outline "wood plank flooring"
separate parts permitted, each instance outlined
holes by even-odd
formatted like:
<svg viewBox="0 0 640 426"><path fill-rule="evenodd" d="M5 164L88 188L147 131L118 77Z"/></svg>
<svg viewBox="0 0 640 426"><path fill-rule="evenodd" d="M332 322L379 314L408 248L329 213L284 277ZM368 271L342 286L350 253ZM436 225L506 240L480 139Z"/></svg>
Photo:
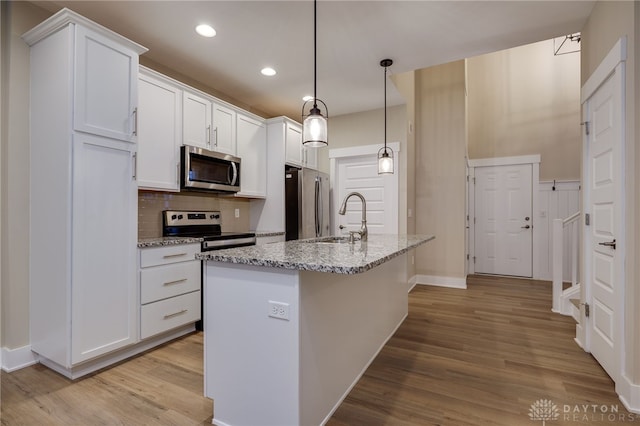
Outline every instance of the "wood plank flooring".
<svg viewBox="0 0 640 426"><path fill-rule="evenodd" d="M529 419L530 406L540 399L551 400L559 409L559 418L546 425L618 424L629 423L640 424L640 418L626 411L615 394L613 383L590 355L585 353L573 342L574 324L572 318L551 313L551 286L549 282L489 277L471 276L466 290L418 286L410 294L409 316L327 423L331 426L356 425L524 425L535 426L543 423ZM208 425L212 418L212 401L203 396L202 333L196 333L170 343L113 367L73 382L39 365L1 375L0 420L2 425ZM599 410L574 413L575 406L584 404L614 407L619 410L613 422ZM564 414L565 405L573 412Z"/></svg>

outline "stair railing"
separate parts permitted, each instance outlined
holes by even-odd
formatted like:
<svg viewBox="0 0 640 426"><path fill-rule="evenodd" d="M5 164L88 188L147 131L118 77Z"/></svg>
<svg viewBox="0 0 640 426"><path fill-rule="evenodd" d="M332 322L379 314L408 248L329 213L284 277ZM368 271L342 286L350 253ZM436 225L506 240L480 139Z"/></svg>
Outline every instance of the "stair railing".
<svg viewBox="0 0 640 426"><path fill-rule="evenodd" d="M579 222L581 212L577 212L572 215L564 219L554 219L552 227L552 288L553 300L552 311L568 315L567 309L563 309L563 294L574 293L578 284L578 280ZM570 229L571 259L571 286L565 290L563 288L563 275L565 262L564 253L565 229Z"/></svg>

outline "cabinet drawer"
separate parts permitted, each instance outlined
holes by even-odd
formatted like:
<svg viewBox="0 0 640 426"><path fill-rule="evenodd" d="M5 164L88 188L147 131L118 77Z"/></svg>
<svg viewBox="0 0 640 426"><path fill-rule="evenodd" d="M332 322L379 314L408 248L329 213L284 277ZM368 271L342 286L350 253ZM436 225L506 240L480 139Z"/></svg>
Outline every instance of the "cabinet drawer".
<svg viewBox="0 0 640 426"><path fill-rule="evenodd" d="M197 321L201 318L201 291L193 292L141 306L140 334L141 340L162 332L187 324Z"/></svg>
<svg viewBox="0 0 640 426"><path fill-rule="evenodd" d="M187 261L191 261L195 259L195 254L200 252L200 244L186 244L182 245L176 245L150 248L140 249L140 267L143 268L151 266L162 265L172 263Z"/></svg>
<svg viewBox="0 0 640 426"><path fill-rule="evenodd" d="M141 305L198 290L201 288L201 265L200 261L194 260L195 261L184 262L147 268L140 270L140 285Z"/></svg>

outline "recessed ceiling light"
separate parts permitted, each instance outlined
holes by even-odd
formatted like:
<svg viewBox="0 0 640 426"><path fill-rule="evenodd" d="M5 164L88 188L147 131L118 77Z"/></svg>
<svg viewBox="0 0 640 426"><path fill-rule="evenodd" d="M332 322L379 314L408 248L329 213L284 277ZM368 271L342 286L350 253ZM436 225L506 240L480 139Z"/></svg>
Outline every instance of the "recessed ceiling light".
<svg viewBox="0 0 640 426"><path fill-rule="evenodd" d="M266 76L272 76L276 75L276 70L270 67L266 67L261 70L261 73Z"/></svg>
<svg viewBox="0 0 640 426"><path fill-rule="evenodd" d="M305 102L309 101L315 98L312 97L314 96L308 95L307 95L302 98L302 100Z"/></svg>
<svg viewBox="0 0 640 426"><path fill-rule="evenodd" d="M209 25L206 24L202 24L197 26L195 30L199 34L204 37L213 37L217 34L216 33L215 29Z"/></svg>

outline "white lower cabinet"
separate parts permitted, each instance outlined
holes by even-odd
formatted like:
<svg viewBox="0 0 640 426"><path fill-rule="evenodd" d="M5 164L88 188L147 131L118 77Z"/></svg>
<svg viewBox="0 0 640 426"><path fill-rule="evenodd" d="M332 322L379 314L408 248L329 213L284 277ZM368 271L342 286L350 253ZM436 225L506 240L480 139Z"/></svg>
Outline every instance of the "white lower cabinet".
<svg viewBox="0 0 640 426"><path fill-rule="evenodd" d="M140 249L140 338L145 339L187 324L193 323L201 319L201 262L193 258L200 250L200 244L187 244L183 245L168 246Z"/></svg>

